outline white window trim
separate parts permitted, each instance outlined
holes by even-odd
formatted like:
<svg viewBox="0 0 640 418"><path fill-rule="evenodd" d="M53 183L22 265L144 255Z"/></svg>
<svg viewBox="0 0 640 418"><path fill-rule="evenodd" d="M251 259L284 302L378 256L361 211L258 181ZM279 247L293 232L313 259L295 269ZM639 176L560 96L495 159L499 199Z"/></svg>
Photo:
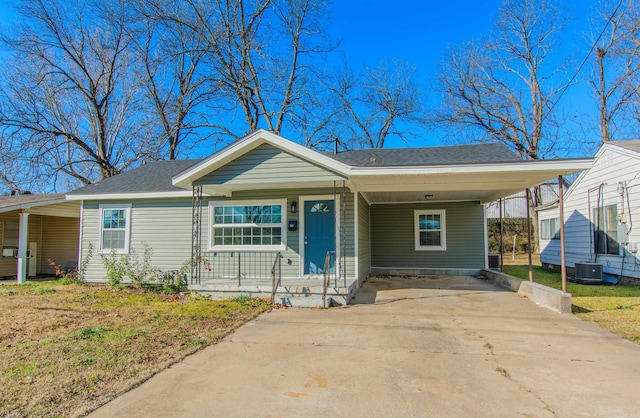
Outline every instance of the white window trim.
<svg viewBox="0 0 640 418"><path fill-rule="evenodd" d="M208 201L208 217L209 221L207 246L209 251L286 251L288 225L287 220L288 207L286 198L284 199L236 200ZM279 205L282 207L281 214L281 236L282 244L278 245L220 245L214 246L213 241L214 213L214 207L233 206L267 206L269 205Z"/></svg>
<svg viewBox="0 0 640 418"><path fill-rule="evenodd" d="M99 204L99 211L98 241L99 252L102 253L113 252L117 254L128 254L130 251L131 218L131 204ZM125 210L126 217L125 236L125 240L124 249L119 249L103 248L103 235L104 213L104 209L121 209Z"/></svg>
<svg viewBox="0 0 640 418"><path fill-rule="evenodd" d="M419 210L414 210L414 241L415 251L446 251L446 210L421 209ZM419 236L419 215L432 215L434 214L440 215L441 223L440 233L441 238L441 242L439 246L421 246Z"/></svg>

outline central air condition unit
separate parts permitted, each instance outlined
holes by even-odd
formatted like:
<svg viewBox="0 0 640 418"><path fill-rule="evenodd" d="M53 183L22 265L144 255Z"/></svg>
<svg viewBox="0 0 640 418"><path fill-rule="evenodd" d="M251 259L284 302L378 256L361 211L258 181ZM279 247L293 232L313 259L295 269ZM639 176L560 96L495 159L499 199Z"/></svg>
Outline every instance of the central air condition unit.
<svg viewBox="0 0 640 418"><path fill-rule="evenodd" d="M495 253L491 253L489 254L488 255L488 261L489 269L495 270L499 271L501 267L500 254Z"/></svg>
<svg viewBox="0 0 640 418"><path fill-rule="evenodd" d="M590 262L580 262L575 264L575 281L579 283L586 284L598 284L602 283L603 273L603 268L602 264L598 263Z"/></svg>

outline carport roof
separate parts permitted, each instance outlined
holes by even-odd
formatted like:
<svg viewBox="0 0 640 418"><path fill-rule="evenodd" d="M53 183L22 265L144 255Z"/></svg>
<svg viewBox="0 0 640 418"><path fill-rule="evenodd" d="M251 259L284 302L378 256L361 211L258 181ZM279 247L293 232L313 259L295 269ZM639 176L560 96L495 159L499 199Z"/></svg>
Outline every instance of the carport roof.
<svg viewBox="0 0 640 418"><path fill-rule="evenodd" d="M80 207L79 202L71 202L67 201L64 194L26 194L20 195L0 197L0 213L16 211L25 211L31 214L37 215L78 218L80 215Z"/></svg>
<svg viewBox="0 0 640 418"><path fill-rule="evenodd" d="M521 158L510 150L504 145L499 143L489 143L487 144L475 144L431 147L411 148L365 149L344 151L336 153L323 153L331 158L353 167L389 167L412 166L433 166L488 163L521 161Z"/></svg>
<svg viewBox="0 0 640 418"><path fill-rule="evenodd" d="M0 197L0 213L23 209L29 209L34 207L64 202L65 198L65 194L25 194L21 195L7 196Z"/></svg>

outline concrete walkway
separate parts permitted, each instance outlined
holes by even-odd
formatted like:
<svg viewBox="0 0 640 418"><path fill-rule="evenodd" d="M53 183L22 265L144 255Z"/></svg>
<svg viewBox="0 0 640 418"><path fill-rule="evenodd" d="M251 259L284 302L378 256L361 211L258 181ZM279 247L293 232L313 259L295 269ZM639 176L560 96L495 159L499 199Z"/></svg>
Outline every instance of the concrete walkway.
<svg viewBox="0 0 640 418"><path fill-rule="evenodd" d="M326 310L304 309L279 310L266 314L247 324L221 342L190 357L94 412L93 417L290 417L294 416L409 417L515 417L625 417L640 416L640 347L569 315L556 314L482 280L468 277L451 277L442 279L373 278L363 287L351 306Z"/></svg>

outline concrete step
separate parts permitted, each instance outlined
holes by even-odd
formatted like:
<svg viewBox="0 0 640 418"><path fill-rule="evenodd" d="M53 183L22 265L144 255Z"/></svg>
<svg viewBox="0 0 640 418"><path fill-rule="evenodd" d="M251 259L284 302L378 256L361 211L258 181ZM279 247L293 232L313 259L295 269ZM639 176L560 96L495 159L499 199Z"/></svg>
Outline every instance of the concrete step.
<svg viewBox="0 0 640 418"><path fill-rule="evenodd" d="M284 285L278 287L275 296L275 303L295 307L321 307L323 304L322 295L324 286L312 285L307 286L295 284L290 286ZM271 298L271 286L263 285L246 285L210 284L203 284L189 285L189 289L204 295L208 295L215 299L219 299L232 298L242 296L247 296L253 298ZM356 292L356 283L352 283L351 286L329 287L326 294L326 302L328 306L335 306L346 305Z"/></svg>

